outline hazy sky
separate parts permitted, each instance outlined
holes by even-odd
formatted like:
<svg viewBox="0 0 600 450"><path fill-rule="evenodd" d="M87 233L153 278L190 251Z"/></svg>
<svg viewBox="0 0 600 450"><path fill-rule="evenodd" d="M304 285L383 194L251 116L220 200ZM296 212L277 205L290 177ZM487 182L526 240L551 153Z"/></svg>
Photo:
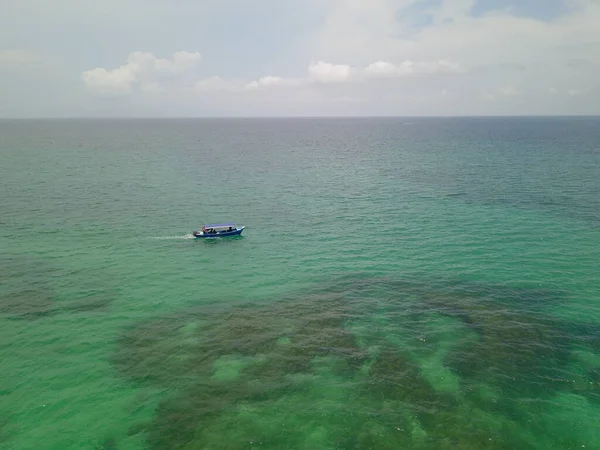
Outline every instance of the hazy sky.
<svg viewBox="0 0 600 450"><path fill-rule="evenodd" d="M0 117L159 116L404 115L555 114L600 114L600 0L101 0L0 0Z"/></svg>

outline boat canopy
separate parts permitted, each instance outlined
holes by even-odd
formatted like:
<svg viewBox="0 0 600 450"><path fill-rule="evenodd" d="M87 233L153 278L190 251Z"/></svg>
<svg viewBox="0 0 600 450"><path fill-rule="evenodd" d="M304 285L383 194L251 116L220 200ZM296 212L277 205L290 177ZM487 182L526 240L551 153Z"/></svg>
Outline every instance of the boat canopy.
<svg viewBox="0 0 600 450"><path fill-rule="evenodd" d="M221 224L208 224L204 225L204 228L208 229L215 228L221 228L236 227L236 224L234 223L225 223Z"/></svg>

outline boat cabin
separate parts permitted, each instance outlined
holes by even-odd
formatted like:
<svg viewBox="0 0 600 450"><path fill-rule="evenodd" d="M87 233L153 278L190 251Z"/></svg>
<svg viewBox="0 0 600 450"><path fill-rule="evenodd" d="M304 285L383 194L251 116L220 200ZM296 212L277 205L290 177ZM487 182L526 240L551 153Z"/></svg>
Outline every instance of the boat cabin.
<svg viewBox="0 0 600 450"><path fill-rule="evenodd" d="M203 226L202 231L205 234L218 234L236 231L237 228L235 223L226 223L224 224L207 224Z"/></svg>

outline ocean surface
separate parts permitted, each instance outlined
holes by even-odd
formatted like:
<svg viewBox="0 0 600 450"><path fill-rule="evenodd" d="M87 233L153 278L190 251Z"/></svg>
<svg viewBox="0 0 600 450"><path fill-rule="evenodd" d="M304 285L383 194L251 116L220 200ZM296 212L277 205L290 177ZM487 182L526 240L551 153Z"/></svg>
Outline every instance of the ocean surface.
<svg viewBox="0 0 600 450"><path fill-rule="evenodd" d="M348 449L483 450L600 449L600 118L527 118L99 120L0 121L0 446L1 450ZM196 240L190 234L204 223L234 221L247 227L240 238Z"/></svg>

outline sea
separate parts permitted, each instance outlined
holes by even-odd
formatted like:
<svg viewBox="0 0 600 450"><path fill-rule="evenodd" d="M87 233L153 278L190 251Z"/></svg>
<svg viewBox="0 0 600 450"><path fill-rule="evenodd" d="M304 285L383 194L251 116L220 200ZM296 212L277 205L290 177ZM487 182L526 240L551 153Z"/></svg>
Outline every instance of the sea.
<svg viewBox="0 0 600 450"><path fill-rule="evenodd" d="M250 449L315 450L354 449L477 450L600 449L600 117L468 117L459 118L396 118L0 120L0 449L5 450L183 450ZM246 227L240 238L193 239L192 231L214 222L235 222Z"/></svg>

